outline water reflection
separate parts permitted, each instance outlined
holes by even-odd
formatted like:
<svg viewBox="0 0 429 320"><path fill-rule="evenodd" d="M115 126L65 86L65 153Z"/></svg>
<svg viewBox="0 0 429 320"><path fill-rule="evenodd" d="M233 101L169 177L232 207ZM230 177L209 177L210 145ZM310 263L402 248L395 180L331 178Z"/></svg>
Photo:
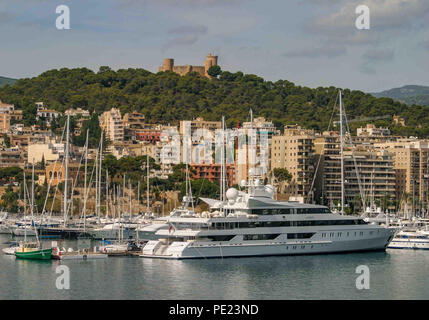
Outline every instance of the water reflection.
<svg viewBox="0 0 429 320"><path fill-rule="evenodd" d="M402 251L388 250L385 252L304 256L293 256L227 259L169 260L118 257L98 260L78 261L37 261L17 260L12 256L0 255L0 299L328 299L429 299L429 252L421 251ZM357 290L355 284L357 275L355 271L358 265L368 265L371 276L371 290ZM56 267L63 264L70 268L71 276L70 290L58 290L55 286L55 280L59 274L55 273ZM64 241L64 247L76 247L77 241ZM5 236L0 236L0 243L4 246Z"/></svg>

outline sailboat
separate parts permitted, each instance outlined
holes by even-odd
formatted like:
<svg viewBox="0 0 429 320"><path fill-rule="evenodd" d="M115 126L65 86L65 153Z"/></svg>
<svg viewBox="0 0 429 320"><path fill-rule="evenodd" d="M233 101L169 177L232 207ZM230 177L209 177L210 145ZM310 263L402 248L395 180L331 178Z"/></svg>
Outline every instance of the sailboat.
<svg viewBox="0 0 429 320"><path fill-rule="evenodd" d="M37 231L33 225L35 232L37 242L27 242L25 237L24 241L20 243L19 248L16 249L15 254L16 258L20 259L41 260L51 260L52 248L43 249L40 242ZM33 220L34 214L34 167L34 163L33 161L32 174L32 182L31 205L31 216Z"/></svg>
<svg viewBox="0 0 429 320"><path fill-rule="evenodd" d="M24 173L24 182L23 180L24 186L23 190L24 192L24 213L22 221L22 225L16 226L13 227L11 233L15 236L24 236L26 241L26 237L31 236L35 236L36 234L35 230L32 227L30 223L29 225L27 220L26 213L26 193L28 192L26 187L25 176L25 171Z"/></svg>
<svg viewBox="0 0 429 320"><path fill-rule="evenodd" d="M191 186L189 174L188 162L186 160L186 179L185 177L186 185L186 193L183 198L182 205L178 207L173 209L169 216L158 217L158 218L152 220L151 223L142 226L137 229L137 236L139 240L147 241L150 240L156 240L160 238L156 233L160 230L165 230L169 229L170 225L168 221L170 217L185 216L191 216L195 215L194 211L192 191ZM152 216L150 209L149 188L149 156L147 160L147 211L145 215L148 217ZM189 208L191 205L192 209Z"/></svg>

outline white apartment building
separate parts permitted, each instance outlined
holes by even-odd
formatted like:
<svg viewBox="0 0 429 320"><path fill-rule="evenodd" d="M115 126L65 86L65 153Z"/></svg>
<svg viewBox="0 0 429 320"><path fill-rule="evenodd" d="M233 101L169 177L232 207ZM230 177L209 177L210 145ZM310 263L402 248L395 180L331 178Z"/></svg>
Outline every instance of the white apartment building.
<svg viewBox="0 0 429 320"><path fill-rule="evenodd" d="M111 110L103 113L100 117L100 127L104 132L106 136L111 142L115 143L124 141L124 129L123 120L121 116L120 110L116 108L112 108Z"/></svg>

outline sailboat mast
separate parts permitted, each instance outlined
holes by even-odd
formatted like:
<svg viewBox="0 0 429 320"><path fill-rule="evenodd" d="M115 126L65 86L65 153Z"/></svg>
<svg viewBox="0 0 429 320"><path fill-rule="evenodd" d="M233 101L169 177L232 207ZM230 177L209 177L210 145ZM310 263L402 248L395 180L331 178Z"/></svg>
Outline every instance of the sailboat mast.
<svg viewBox="0 0 429 320"><path fill-rule="evenodd" d="M69 158L68 160L69 154L69 126L70 116L68 113L67 118L67 122L66 139L65 160L65 173L64 194L64 200L63 207L64 213L63 211L64 217L64 224L63 222L64 227L66 226L67 218L67 201L68 181L68 172Z"/></svg>
<svg viewBox="0 0 429 320"><path fill-rule="evenodd" d="M131 222L132 212L132 201L131 186L131 182L129 178L129 210L130 220Z"/></svg>
<svg viewBox="0 0 429 320"><path fill-rule="evenodd" d="M26 214L26 194L27 190L26 186L26 182L25 167L24 168L24 172L23 176L24 188L23 187L24 193L24 220L25 222ZM26 241L27 237L27 231L25 227L24 232L24 241Z"/></svg>
<svg viewBox="0 0 429 320"><path fill-rule="evenodd" d="M140 213L140 181L138 181L137 188L137 200L138 216Z"/></svg>
<svg viewBox="0 0 429 320"><path fill-rule="evenodd" d="M103 132L101 132L100 144L99 161L99 176L98 174L99 181L98 188L99 186L98 197L98 221L100 221L100 215L101 197L101 186L102 168L102 161L103 143Z"/></svg>
<svg viewBox="0 0 429 320"><path fill-rule="evenodd" d="M147 213L150 213L150 207L149 192L150 184L149 175L150 171L149 166L149 157L148 155L146 156L147 160L147 165L146 163L147 171L147 190L146 194L147 200Z"/></svg>
<svg viewBox="0 0 429 320"><path fill-rule="evenodd" d="M344 187L345 180L344 182L344 149L343 128L343 113L342 96L342 92L340 89L339 94L340 114L340 152L341 172L341 214L344 214L345 190Z"/></svg>
<svg viewBox="0 0 429 320"><path fill-rule="evenodd" d="M109 202L108 204L109 200L109 175L107 167L106 170L106 218L108 217L109 213Z"/></svg>
<svg viewBox="0 0 429 320"><path fill-rule="evenodd" d="M251 144L251 148L250 153L248 149L248 155L250 163L250 170L249 168L250 176L250 181L253 181L254 172L254 168L253 166L255 159L253 158L254 154L254 148L257 147L253 144L257 141L253 141L253 111L254 110L250 109L251 131L250 129ZM255 151L256 153L256 150Z"/></svg>
<svg viewBox="0 0 429 320"><path fill-rule="evenodd" d="M32 173L32 184L31 201L31 216L32 224L34 224L34 231L36 236L36 240L38 245L38 247L40 247L40 243L38 235L37 229L34 222L34 160L33 158Z"/></svg>
<svg viewBox="0 0 429 320"><path fill-rule="evenodd" d="M95 208L95 213L98 217L98 185L99 181L98 174L99 173L98 166L98 161L99 151L98 147L96 151L95 162L95 171L96 175L95 182L95 204L94 202ZM99 219L98 222L99 223L100 223Z"/></svg>
<svg viewBox="0 0 429 320"><path fill-rule="evenodd" d="M84 234L86 231L86 212L87 194L87 168L88 150L88 144L89 134L89 130L87 130L85 148L85 166L84 173L85 171L84 178L84 203L83 210L84 228Z"/></svg>

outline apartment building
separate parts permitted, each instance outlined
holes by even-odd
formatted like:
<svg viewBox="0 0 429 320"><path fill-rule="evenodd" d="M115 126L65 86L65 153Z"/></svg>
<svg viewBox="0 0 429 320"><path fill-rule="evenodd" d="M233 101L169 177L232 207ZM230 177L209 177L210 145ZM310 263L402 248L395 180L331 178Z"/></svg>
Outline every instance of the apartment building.
<svg viewBox="0 0 429 320"><path fill-rule="evenodd" d="M15 166L23 168L26 162L26 160L24 152L17 147L12 147L14 148L9 148L0 150L0 168L9 167L13 167Z"/></svg>
<svg viewBox="0 0 429 320"><path fill-rule="evenodd" d="M0 133L7 133L10 131L11 123L11 118L9 113L0 113Z"/></svg>
<svg viewBox="0 0 429 320"><path fill-rule="evenodd" d="M286 168L292 176L292 180L280 191L290 196L308 198L314 172L314 146L315 134L313 130L303 129L297 125L287 125L284 129L284 134L280 136L273 136L271 146L271 168Z"/></svg>
<svg viewBox="0 0 429 320"><path fill-rule="evenodd" d="M386 200L393 200L395 196L395 183L394 154L385 150L377 149L371 144L353 146L345 145L344 150L344 178L345 198L346 204L363 207L363 202L368 205L370 198L380 203ZM315 199L319 202L333 206L340 203L341 199L341 170L340 143L339 132L331 131L322 134L315 139L315 163L317 169L315 183Z"/></svg>
<svg viewBox="0 0 429 320"><path fill-rule="evenodd" d="M221 164L190 164L190 179L206 179L214 183L220 183L221 173ZM225 172L226 180L227 187L231 187L235 182L235 166L226 164L225 168Z"/></svg>
<svg viewBox="0 0 429 320"><path fill-rule="evenodd" d="M113 108L109 111L107 111L102 114L99 119L101 128L104 132L106 136L111 142L116 143L122 143L124 140L124 128L123 121L121 115L120 110L116 108Z"/></svg>
<svg viewBox="0 0 429 320"><path fill-rule="evenodd" d="M180 121L180 127L179 131L180 135L189 135L192 137L195 131L199 129L206 129L214 132L217 129L221 129L222 127L222 122L220 121L207 121L202 118L203 117L199 117L195 119L190 121L188 120Z"/></svg>
<svg viewBox="0 0 429 320"><path fill-rule="evenodd" d="M263 117L258 117L253 120L253 122L243 122L242 127L244 129L249 129L253 128L253 129L257 130L257 134L264 134L268 135L268 138L271 139L273 135L277 135L280 134L280 131L276 129L272 121L268 121Z"/></svg>
<svg viewBox="0 0 429 320"><path fill-rule="evenodd" d="M408 203L414 206L422 205L426 208L428 203L429 189L429 141L414 139L401 139L397 141L374 144L375 147L384 150L386 150L394 154L394 167L396 179L396 197L402 200L402 205ZM414 199L414 204L411 200Z"/></svg>
<svg viewBox="0 0 429 320"><path fill-rule="evenodd" d="M130 113L126 113L124 116L123 121L124 127L130 130L137 130L145 128L146 123L145 122L145 118L144 114L136 112L132 112Z"/></svg>

